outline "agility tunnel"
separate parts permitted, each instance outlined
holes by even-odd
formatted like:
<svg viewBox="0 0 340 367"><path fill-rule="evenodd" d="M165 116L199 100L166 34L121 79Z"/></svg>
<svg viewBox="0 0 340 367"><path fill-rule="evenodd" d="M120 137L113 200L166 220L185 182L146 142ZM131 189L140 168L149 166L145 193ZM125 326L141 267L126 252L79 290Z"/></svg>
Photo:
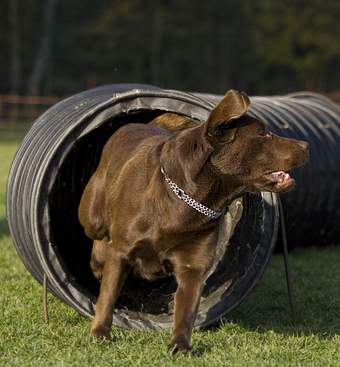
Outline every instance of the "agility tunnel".
<svg viewBox="0 0 340 367"><path fill-rule="evenodd" d="M69 97L52 107L37 119L25 137L15 156L9 175L7 193L7 216L11 233L17 252L28 270L40 284L47 277L49 291L83 315L92 319L100 284L93 276L89 265L92 243L86 236L78 220L78 206L83 189L97 166L103 146L110 136L122 125L133 122L146 123L164 112L173 112L194 118L198 124L206 120L213 107L222 96L188 93L143 85L120 84L103 86ZM339 132L340 110L337 105L322 96L311 94L297 94L288 96L268 97L253 97L250 113L266 122L274 133L309 141L311 148L311 160L307 166L292 173L298 184L296 190L282 196L286 216L289 241L292 245L329 243L339 240L340 229L336 224L340 218L339 204L340 192L336 159L340 160ZM224 217L219 236L216 261L207 280L195 326L202 327L213 323L237 306L253 288L263 273L276 243L279 221L277 195L266 192L256 194L248 194L232 203ZM131 275L125 284L115 310L113 324L126 328L157 329L170 328L173 310L172 297L177 285L172 277L152 282L144 281Z"/></svg>

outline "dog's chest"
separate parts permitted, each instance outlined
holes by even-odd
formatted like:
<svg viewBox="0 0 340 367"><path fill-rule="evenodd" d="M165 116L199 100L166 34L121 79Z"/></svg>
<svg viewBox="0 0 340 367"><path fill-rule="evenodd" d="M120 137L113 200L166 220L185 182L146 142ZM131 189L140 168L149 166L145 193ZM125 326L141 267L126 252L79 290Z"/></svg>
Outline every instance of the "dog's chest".
<svg viewBox="0 0 340 367"><path fill-rule="evenodd" d="M129 261L136 275L148 280L152 281L160 278L168 276L171 272L171 267L168 261L164 259L160 253L155 251L149 244L145 243L141 243L133 249L129 255Z"/></svg>

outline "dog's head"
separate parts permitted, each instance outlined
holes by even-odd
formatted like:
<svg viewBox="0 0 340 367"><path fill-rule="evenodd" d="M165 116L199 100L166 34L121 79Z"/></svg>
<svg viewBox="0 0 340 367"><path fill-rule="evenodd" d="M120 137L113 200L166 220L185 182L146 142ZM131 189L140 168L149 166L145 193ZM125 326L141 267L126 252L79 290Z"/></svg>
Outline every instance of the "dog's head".
<svg viewBox="0 0 340 367"><path fill-rule="evenodd" d="M291 189L294 185L294 180L287 172L307 162L309 156L308 144L302 141L280 137L271 133L263 122L247 114L250 104L250 100L246 94L231 89L213 110L204 126L206 137L214 149L209 161L220 174L227 177L250 192L261 191L282 192Z"/></svg>

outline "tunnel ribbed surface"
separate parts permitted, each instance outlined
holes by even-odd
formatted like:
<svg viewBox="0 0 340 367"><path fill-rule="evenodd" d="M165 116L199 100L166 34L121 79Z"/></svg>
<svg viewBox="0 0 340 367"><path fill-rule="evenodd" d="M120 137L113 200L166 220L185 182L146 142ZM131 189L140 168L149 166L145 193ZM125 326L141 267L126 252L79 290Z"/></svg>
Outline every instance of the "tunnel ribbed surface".
<svg viewBox="0 0 340 367"><path fill-rule="evenodd" d="M87 317L92 317L98 288L89 268L91 244L84 234L77 220L77 209L83 188L96 167L104 143L117 128L128 122L147 122L164 111L177 112L204 122L220 96L192 94L140 85L110 85L87 91L71 97L52 107L37 120L24 139L14 159L9 176L7 196L7 216L14 243L19 255L29 271L41 284L44 272L47 276L50 291ZM297 170L293 175L297 181L297 189L282 196L287 222L289 240L292 245L336 242L339 238L338 222L340 214L337 203L339 199L339 184L336 160L340 158L339 143L339 108L326 98L316 95L297 94L283 97L252 97L251 114L265 121L273 132L284 136L307 140L311 147L311 162L303 169ZM241 214L232 209L225 219L225 229L231 224L236 227L233 236L220 245L220 259L207 282L196 326L208 325L231 310L248 294L264 271L275 244L278 224L276 196L268 193L262 193L257 195L246 195L235 207L242 207ZM114 319L114 324L125 327L154 328L170 327L171 310L162 308L163 304L151 303L152 298L162 299L162 294L174 292L173 280L153 285L130 279L118 303ZM135 302L138 296L144 310ZM164 298L165 305L169 298Z"/></svg>

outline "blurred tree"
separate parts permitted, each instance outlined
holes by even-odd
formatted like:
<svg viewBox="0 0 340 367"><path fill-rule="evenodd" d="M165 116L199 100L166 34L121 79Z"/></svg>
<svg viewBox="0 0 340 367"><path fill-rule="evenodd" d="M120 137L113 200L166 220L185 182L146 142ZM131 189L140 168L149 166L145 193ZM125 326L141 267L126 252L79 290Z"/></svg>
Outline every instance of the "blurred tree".
<svg viewBox="0 0 340 367"><path fill-rule="evenodd" d="M340 26L340 2L331 0L263 0L261 1L249 1L243 2L252 32L255 48L265 68L269 69L276 66L278 71L282 68L291 68L304 83L305 88L315 90L320 84L322 77L333 62L340 57L340 44L339 40Z"/></svg>
<svg viewBox="0 0 340 367"><path fill-rule="evenodd" d="M18 0L8 0L8 11L9 9L8 17L9 21L10 47L10 56L9 61L10 76L9 89L11 94L19 94L19 90L21 83L21 64L20 45L19 26L20 22L19 21Z"/></svg>
<svg viewBox="0 0 340 367"><path fill-rule="evenodd" d="M162 45L164 29L164 5L165 3L161 0L157 0L152 3L150 14L151 12L150 31L150 57L151 79L150 77L151 83L156 84L161 80L161 69Z"/></svg>
<svg viewBox="0 0 340 367"><path fill-rule="evenodd" d="M45 75L51 55L51 50L53 35L54 26L56 15L56 6L59 0L45 0L42 22L42 30L40 38L39 46L37 52L34 62L32 71L28 81L27 93L30 95L39 95L41 92L42 80Z"/></svg>

